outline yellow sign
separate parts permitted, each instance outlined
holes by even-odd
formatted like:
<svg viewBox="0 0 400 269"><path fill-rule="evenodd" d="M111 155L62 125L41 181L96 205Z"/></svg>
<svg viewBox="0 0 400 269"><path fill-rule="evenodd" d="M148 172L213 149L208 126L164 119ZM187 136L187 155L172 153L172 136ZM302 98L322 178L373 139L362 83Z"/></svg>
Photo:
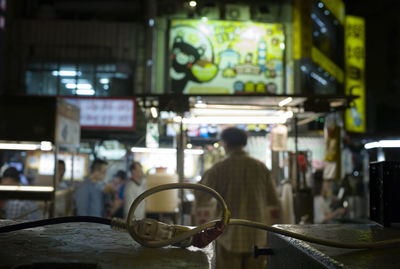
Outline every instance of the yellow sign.
<svg viewBox="0 0 400 269"><path fill-rule="evenodd" d="M302 58L311 58L312 36L312 23L310 15L311 13L311 0L294 0L293 5L293 57L296 61Z"/></svg>
<svg viewBox="0 0 400 269"><path fill-rule="evenodd" d="M346 110L345 115L345 126L347 131L352 132L365 132L366 126L365 99L365 22L363 18L354 16L346 16L345 23L345 68L346 72L345 79L345 87L346 95L354 95L359 97L354 100L349 109Z"/></svg>
<svg viewBox="0 0 400 269"><path fill-rule="evenodd" d="M332 13L338 20L342 25L344 23L345 15L345 6L343 1L341 0L321 0L321 1Z"/></svg>
<svg viewBox="0 0 400 269"><path fill-rule="evenodd" d="M313 61L314 62L334 77L341 83L343 83L344 77L343 70L339 67L331 60L322 53L317 47L313 46L311 52L311 57Z"/></svg>

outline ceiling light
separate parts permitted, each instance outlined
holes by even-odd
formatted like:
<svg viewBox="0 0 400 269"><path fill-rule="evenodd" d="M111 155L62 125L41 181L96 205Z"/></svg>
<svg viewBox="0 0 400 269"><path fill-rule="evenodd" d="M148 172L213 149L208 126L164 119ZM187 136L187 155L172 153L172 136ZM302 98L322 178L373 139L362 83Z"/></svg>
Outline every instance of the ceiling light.
<svg viewBox="0 0 400 269"><path fill-rule="evenodd" d="M108 84L109 83L109 79L107 78L101 78L100 81L101 84Z"/></svg>
<svg viewBox="0 0 400 269"><path fill-rule="evenodd" d="M81 72L77 72L72 70L61 70L59 71L52 71L52 75L55 76L80 76L81 74Z"/></svg>
<svg viewBox="0 0 400 269"><path fill-rule="evenodd" d="M196 7L197 6L197 2L195 1L190 1L189 4L190 7Z"/></svg>
<svg viewBox="0 0 400 269"><path fill-rule="evenodd" d="M292 97L288 97L286 98L280 102L279 101L279 106L281 107L286 105L290 103L290 101L291 103L293 99Z"/></svg>
<svg viewBox="0 0 400 269"><path fill-rule="evenodd" d="M382 148L399 148L400 146L400 140L379 140L381 141L366 143L364 146L365 149Z"/></svg>
<svg viewBox="0 0 400 269"><path fill-rule="evenodd" d="M152 117L155 118L159 117L158 116L158 113L156 107L151 107L150 109Z"/></svg>
<svg viewBox="0 0 400 269"><path fill-rule="evenodd" d="M0 143L0 149L5 150L37 150L41 147L37 144L31 143Z"/></svg>
<svg viewBox="0 0 400 269"><path fill-rule="evenodd" d="M40 144L40 149L43 151L48 151L52 150L52 143L48 141L42 141Z"/></svg>
<svg viewBox="0 0 400 269"><path fill-rule="evenodd" d="M0 188L1 191L19 191L38 192L52 192L54 189L54 187L48 186L29 186L11 185L2 185Z"/></svg>
<svg viewBox="0 0 400 269"><path fill-rule="evenodd" d="M261 117L251 116L247 117L243 116L227 116L225 117L211 116L184 118L183 121L184 124L281 124L285 123L287 119L287 115L280 116L272 116L268 117L268 116Z"/></svg>
<svg viewBox="0 0 400 269"><path fill-rule="evenodd" d="M150 19L149 20L149 26L152 27L154 26L154 19L152 18Z"/></svg>
<svg viewBox="0 0 400 269"><path fill-rule="evenodd" d="M92 85L88 83L77 83L79 84L71 83L67 83L65 87L69 89L73 89L77 88L78 89L87 90L92 89Z"/></svg>
<svg viewBox="0 0 400 269"><path fill-rule="evenodd" d="M379 146L379 142L369 142L371 143L366 143L364 146L365 150L366 149L378 148Z"/></svg>
<svg viewBox="0 0 400 269"><path fill-rule="evenodd" d="M131 150L132 152L137 153L158 153L165 154L172 153L176 153L176 149L174 148L148 148L136 147L132 147ZM185 149L184 152L185 153L189 154L200 155L204 153L205 152L201 149Z"/></svg>
<svg viewBox="0 0 400 269"><path fill-rule="evenodd" d="M96 92L92 89L77 89L76 94L79 95L94 95L95 93Z"/></svg>
<svg viewBox="0 0 400 269"><path fill-rule="evenodd" d="M225 109L200 109L196 108L191 110L191 114L195 116L273 116L278 114L276 110L259 110L261 109L255 110Z"/></svg>

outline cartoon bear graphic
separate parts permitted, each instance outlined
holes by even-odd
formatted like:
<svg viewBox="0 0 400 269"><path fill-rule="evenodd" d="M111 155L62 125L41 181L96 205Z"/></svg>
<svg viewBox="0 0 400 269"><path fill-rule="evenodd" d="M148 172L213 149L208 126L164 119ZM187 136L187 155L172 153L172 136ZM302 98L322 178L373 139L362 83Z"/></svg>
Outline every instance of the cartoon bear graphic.
<svg viewBox="0 0 400 269"><path fill-rule="evenodd" d="M202 47L195 48L190 44L185 42L181 36L177 36L174 40L171 56L172 64L170 70L171 84L171 88L173 92L178 93L182 93L188 81L200 82L194 75L192 71L192 67L203 55L205 51Z"/></svg>

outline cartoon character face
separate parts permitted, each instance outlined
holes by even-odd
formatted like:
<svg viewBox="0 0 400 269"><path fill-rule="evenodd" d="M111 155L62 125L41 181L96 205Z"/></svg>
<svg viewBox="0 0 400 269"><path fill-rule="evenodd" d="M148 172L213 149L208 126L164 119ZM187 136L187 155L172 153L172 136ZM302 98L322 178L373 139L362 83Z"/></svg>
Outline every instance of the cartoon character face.
<svg viewBox="0 0 400 269"><path fill-rule="evenodd" d="M172 67L170 70L170 75L172 83L171 85L173 91L181 93L184 89L188 81L199 81L193 74L192 67L197 62L198 62L205 52L205 51L202 47L196 48L191 45L187 43L178 35L174 40L171 56L172 62Z"/></svg>
<svg viewBox="0 0 400 269"><path fill-rule="evenodd" d="M176 55L175 60L176 60L178 64L182 65L193 64L195 60L195 56L193 55L188 55L179 48L177 46L173 51L173 55Z"/></svg>
<svg viewBox="0 0 400 269"><path fill-rule="evenodd" d="M178 36L174 39L174 40L172 52L171 57L173 61L173 67L176 71L181 72L185 71L185 69L190 69L201 57L204 53L205 52L203 48L199 47L200 48L195 48L191 45L183 41L182 37Z"/></svg>

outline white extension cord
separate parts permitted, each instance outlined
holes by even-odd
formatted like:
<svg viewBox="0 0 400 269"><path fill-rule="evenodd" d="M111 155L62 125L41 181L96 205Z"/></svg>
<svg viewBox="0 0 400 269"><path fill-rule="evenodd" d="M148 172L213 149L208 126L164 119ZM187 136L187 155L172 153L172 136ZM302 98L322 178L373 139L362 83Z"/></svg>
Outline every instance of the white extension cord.
<svg viewBox="0 0 400 269"><path fill-rule="evenodd" d="M267 225L263 223L241 219L229 219L230 213L224 200L221 195L214 190L206 186L198 184L182 183L174 183L157 186L146 191L136 198L132 204L129 211L126 223L119 219L112 219L110 226L119 229L124 228L128 230L133 239L144 246L154 248L172 245L183 247L187 247L193 244L194 237L200 233L209 230L218 228L228 225L239 225L261 229L309 242L338 248L357 249L365 249L381 247L400 243L400 238L392 239L383 241L369 242L361 242L349 243L327 240L303 235ZM221 205L223 210L222 219L211 221L200 226L193 228L185 226L175 225L170 225L150 219L137 220L133 218L137 206L147 197L155 193L171 189L193 189L207 192L214 196Z"/></svg>

